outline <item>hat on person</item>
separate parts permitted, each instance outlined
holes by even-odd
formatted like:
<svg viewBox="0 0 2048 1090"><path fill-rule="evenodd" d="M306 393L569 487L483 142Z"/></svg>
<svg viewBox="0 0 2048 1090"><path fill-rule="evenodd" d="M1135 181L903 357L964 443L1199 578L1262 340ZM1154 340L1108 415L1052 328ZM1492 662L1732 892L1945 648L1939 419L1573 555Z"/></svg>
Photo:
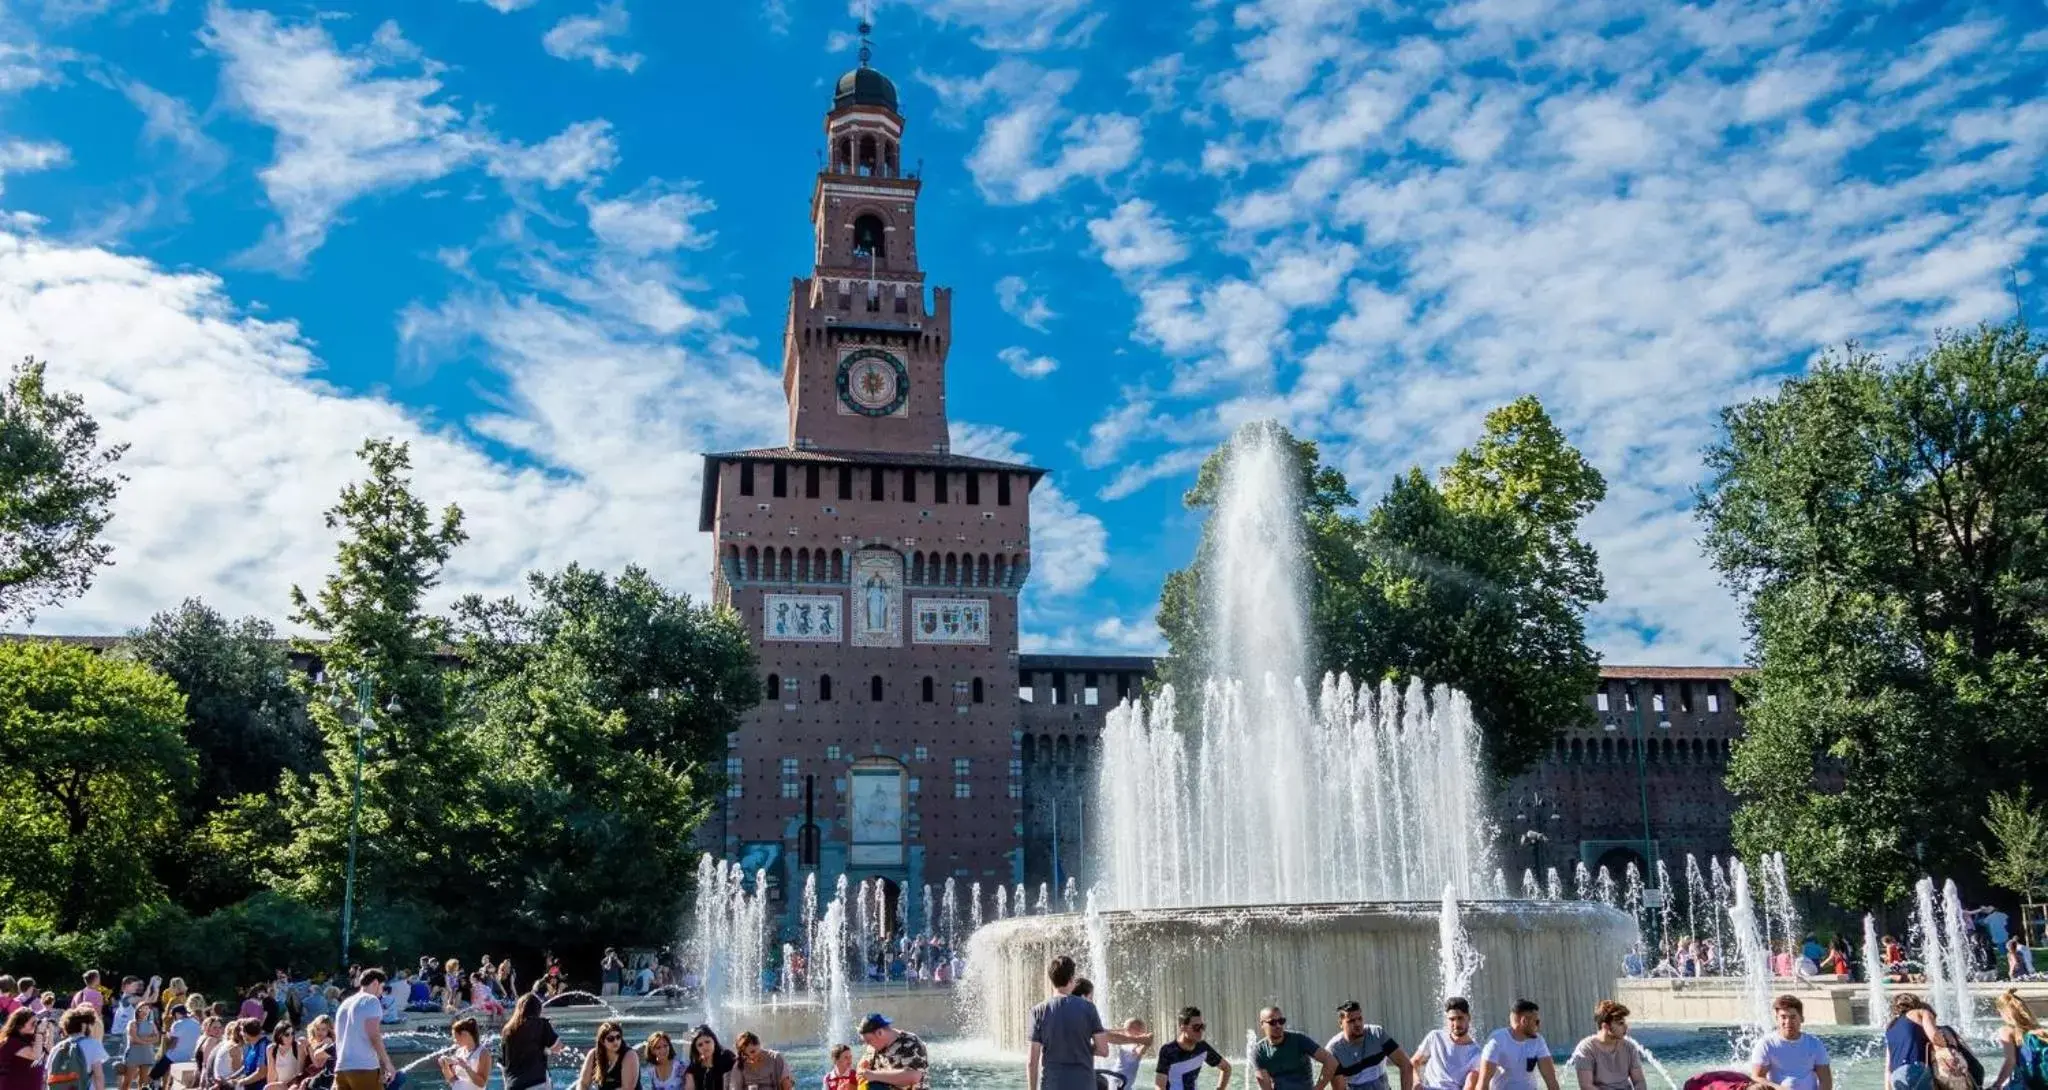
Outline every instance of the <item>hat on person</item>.
<svg viewBox="0 0 2048 1090"><path fill-rule="evenodd" d="M1336 1007L1336 1011L1342 1013L1359 1013L1362 1009L1358 1001L1354 1000L1349 1000Z"/></svg>
<svg viewBox="0 0 2048 1090"><path fill-rule="evenodd" d="M878 1012L870 1012L864 1017L859 1026L858 1033L864 1035L878 1031L883 1028L891 1026L891 1021L884 1015Z"/></svg>

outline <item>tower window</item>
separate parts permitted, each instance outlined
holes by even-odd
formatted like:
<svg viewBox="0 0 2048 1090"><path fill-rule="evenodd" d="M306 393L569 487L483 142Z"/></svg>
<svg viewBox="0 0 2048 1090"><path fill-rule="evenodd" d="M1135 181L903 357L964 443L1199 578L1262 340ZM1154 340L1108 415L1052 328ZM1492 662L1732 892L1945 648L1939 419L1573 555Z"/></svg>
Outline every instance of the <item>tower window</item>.
<svg viewBox="0 0 2048 1090"><path fill-rule="evenodd" d="M965 502L970 505L978 505L981 501L980 496L979 473L971 471L965 474Z"/></svg>
<svg viewBox="0 0 2048 1090"><path fill-rule="evenodd" d="M853 227L853 243L852 252L855 257L870 258L877 260L885 259L885 232L883 223L877 216L866 214L856 218Z"/></svg>
<svg viewBox="0 0 2048 1090"><path fill-rule="evenodd" d="M1710 690L1707 694L1706 699L1707 709L1709 713L1718 713L1720 710L1720 699L1717 691Z"/></svg>
<svg viewBox="0 0 2048 1090"><path fill-rule="evenodd" d="M944 504L949 502L949 473L944 470L936 470L934 474L934 503Z"/></svg>
<svg viewBox="0 0 2048 1090"><path fill-rule="evenodd" d="M806 498L817 499L820 495L820 467L815 464L805 466L805 484Z"/></svg>
<svg viewBox="0 0 2048 1090"><path fill-rule="evenodd" d="M930 703L935 701L935 692L934 679L929 676L924 676L921 682L921 698L923 702Z"/></svg>
<svg viewBox="0 0 2048 1090"><path fill-rule="evenodd" d="M870 689L871 702L880 702L883 698L883 678L879 675L871 676Z"/></svg>
<svg viewBox="0 0 2048 1090"><path fill-rule="evenodd" d="M871 468L870 473L870 502L880 502L884 500L884 471L880 468Z"/></svg>
<svg viewBox="0 0 2048 1090"><path fill-rule="evenodd" d="M916 469L904 469L903 474L903 501L907 503L917 503L917 484Z"/></svg>
<svg viewBox="0 0 2048 1090"><path fill-rule="evenodd" d="M997 505L1002 506L1007 506L1011 504L1011 476L1007 473L997 473Z"/></svg>
<svg viewBox="0 0 2048 1090"><path fill-rule="evenodd" d="M772 495L776 498L784 498L787 494L787 464L778 462L773 465L772 474Z"/></svg>
<svg viewBox="0 0 2048 1090"><path fill-rule="evenodd" d="M771 673L767 676L765 686L765 699L772 701L779 699L781 687L781 680L778 674Z"/></svg>
<svg viewBox="0 0 2048 1090"><path fill-rule="evenodd" d="M1595 694L1596 710L1600 712L1606 712L1610 710L1609 696L1604 686Z"/></svg>
<svg viewBox="0 0 2048 1090"><path fill-rule="evenodd" d="M985 702L985 692L983 680L977 677L972 680L971 687L971 698L973 703L980 704Z"/></svg>
<svg viewBox="0 0 2048 1090"><path fill-rule="evenodd" d="M838 499L843 500L851 500L853 496L853 467L841 466L838 472Z"/></svg>
<svg viewBox="0 0 2048 1090"><path fill-rule="evenodd" d="M755 494L754 471L754 464L750 462L742 462L739 467L739 491L742 496L751 496Z"/></svg>
<svg viewBox="0 0 2048 1090"><path fill-rule="evenodd" d="M832 698L832 679L830 675L820 675L819 684L819 700L829 702Z"/></svg>

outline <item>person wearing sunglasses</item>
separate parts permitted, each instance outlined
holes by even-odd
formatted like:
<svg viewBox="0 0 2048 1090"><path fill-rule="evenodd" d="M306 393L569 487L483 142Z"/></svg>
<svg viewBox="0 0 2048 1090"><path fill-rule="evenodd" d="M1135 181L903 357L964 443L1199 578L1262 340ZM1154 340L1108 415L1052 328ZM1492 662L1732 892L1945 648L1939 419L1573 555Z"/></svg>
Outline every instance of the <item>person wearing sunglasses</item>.
<svg viewBox="0 0 2048 1090"><path fill-rule="evenodd" d="M1254 1076L1261 1090L1311 1090L1336 1080L1336 1062L1331 1053L1306 1034L1287 1030L1287 1016L1276 1006L1260 1010L1259 1021L1261 1034L1254 1050ZM1319 1070L1311 1077L1312 1065L1319 1065Z"/></svg>
<svg viewBox="0 0 2048 1090"><path fill-rule="evenodd" d="M1201 1010L1190 1005L1179 1012L1177 1035L1160 1047L1155 1068L1155 1090L1196 1090L1196 1079L1203 1066L1220 1068L1220 1077L1215 1090L1227 1090L1233 1070L1229 1062L1205 1040L1206 1025Z"/></svg>
<svg viewBox="0 0 2048 1090"><path fill-rule="evenodd" d="M622 1025L615 1021L605 1021L598 1027L595 1046L585 1057L575 1084L575 1090L621 1090L640 1087L639 1058L632 1049L625 1046Z"/></svg>
<svg viewBox="0 0 2048 1090"><path fill-rule="evenodd" d="M1478 1090L1535 1090L1539 1073L1545 1090L1559 1090L1555 1064L1548 1045L1540 1033L1541 1018L1538 1004L1529 999L1518 999L1513 1005L1507 1027L1494 1031L1480 1054Z"/></svg>

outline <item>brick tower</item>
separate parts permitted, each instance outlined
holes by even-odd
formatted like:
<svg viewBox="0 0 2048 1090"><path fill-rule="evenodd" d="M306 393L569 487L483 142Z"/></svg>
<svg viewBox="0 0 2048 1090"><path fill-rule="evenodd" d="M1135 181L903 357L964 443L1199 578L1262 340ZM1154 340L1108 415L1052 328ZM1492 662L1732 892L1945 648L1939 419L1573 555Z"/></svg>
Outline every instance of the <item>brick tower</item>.
<svg viewBox="0 0 2048 1090"><path fill-rule="evenodd" d="M810 201L815 244L813 275L793 281L783 345L783 384L790 422L786 446L705 455L700 528L715 534L714 597L742 614L760 655L764 699L730 741L726 769L729 785L714 831L728 856L768 871L786 921L795 919L805 876L815 873L824 899L838 878L883 880L913 932L922 926L924 885L936 895L947 877L991 886L1021 880L1017 667L1018 595L1030 570L1028 499L1040 469L950 454L945 391L951 291L937 287L927 296L915 242L920 181L902 170L903 122L894 85L872 66L863 40L859 66L840 79L824 126L829 152Z"/></svg>

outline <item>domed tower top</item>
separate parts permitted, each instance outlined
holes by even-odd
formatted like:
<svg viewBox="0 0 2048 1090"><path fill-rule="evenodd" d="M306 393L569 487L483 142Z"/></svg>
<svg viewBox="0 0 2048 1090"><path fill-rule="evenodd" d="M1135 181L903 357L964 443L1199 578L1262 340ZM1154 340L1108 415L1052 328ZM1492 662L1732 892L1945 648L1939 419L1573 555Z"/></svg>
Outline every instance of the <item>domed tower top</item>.
<svg viewBox="0 0 2048 1090"><path fill-rule="evenodd" d="M892 81L869 65L872 53L868 37L872 30L871 25L864 21L857 26L861 39L858 67L845 73L837 82L833 105L834 111L851 106L878 106L893 112L898 110L897 91Z"/></svg>

